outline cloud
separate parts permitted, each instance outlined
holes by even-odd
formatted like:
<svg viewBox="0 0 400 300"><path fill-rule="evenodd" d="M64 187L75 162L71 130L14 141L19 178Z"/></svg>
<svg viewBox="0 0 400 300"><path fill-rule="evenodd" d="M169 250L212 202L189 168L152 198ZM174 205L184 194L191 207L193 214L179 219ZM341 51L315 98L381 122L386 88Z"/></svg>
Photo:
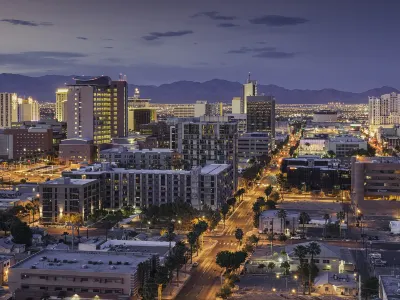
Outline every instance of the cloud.
<svg viewBox="0 0 400 300"><path fill-rule="evenodd" d="M5 22L14 25L29 26L33 27L42 26L51 26L54 24L50 22L39 22L30 21L15 19L2 19L1 22Z"/></svg>
<svg viewBox="0 0 400 300"><path fill-rule="evenodd" d="M190 17L193 18L204 16L209 18L213 20L234 20L238 18L234 16L228 16L220 15L219 12L215 11L211 11L207 12L200 12L195 14Z"/></svg>
<svg viewBox="0 0 400 300"><path fill-rule="evenodd" d="M113 47L109 46L107 46L103 48L107 49L113 49Z"/></svg>
<svg viewBox="0 0 400 300"><path fill-rule="evenodd" d="M217 27L228 28L234 27L238 27L239 25L232 23L221 23L217 25Z"/></svg>
<svg viewBox="0 0 400 300"><path fill-rule="evenodd" d="M144 36L142 38L147 41L151 41L159 39L165 37L177 37L186 35L190 34L194 34L192 30L180 30L182 31L177 31L159 32L152 32L148 34L150 35Z"/></svg>
<svg viewBox="0 0 400 300"><path fill-rule="evenodd" d="M273 50L275 51L269 51L261 52L257 54L253 55L253 57L258 58L264 58L277 59L281 59L292 58L297 54L292 52L287 52L277 51Z"/></svg>
<svg viewBox="0 0 400 300"><path fill-rule="evenodd" d="M297 54L293 52L287 52L279 51L274 47L263 47L257 48L241 47L240 49L232 50L228 51L227 54L253 54L252 57L259 58L281 59L294 57Z"/></svg>
<svg viewBox="0 0 400 300"><path fill-rule="evenodd" d="M290 17L279 15L265 15L260 17L254 18L249 20L250 23L260 25L264 25L272 27L294 26L308 22L309 20L303 18L295 17Z"/></svg>
<svg viewBox="0 0 400 300"><path fill-rule="evenodd" d="M79 36L75 38L78 38L76 39L84 40L88 40L88 38L86 37Z"/></svg>
<svg viewBox="0 0 400 300"><path fill-rule="evenodd" d="M72 63L77 61L77 59L87 57L87 55L85 54L73 52L63 52L41 51L28 51L30 52L12 53L6 53L0 54L0 65L11 66L18 66L41 67L50 66L50 67L63 65L70 66Z"/></svg>
<svg viewBox="0 0 400 300"><path fill-rule="evenodd" d="M109 38L102 38L102 40L107 41L113 41L113 39Z"/></svg>

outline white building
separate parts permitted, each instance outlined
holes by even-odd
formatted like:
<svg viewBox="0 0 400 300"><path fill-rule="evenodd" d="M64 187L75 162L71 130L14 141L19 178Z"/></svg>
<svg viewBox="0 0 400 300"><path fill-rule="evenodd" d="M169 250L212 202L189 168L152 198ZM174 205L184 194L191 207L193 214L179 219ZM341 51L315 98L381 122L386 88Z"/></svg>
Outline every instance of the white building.
<svg viewBox="0 0 400 300"><path fill-rule="evenodd" d="M15 93L0 93L0 128L11 128L12 116L12 103L16 97L17 97Z"/></svg>
<svg viewBox="0 0 400 300"><path fill-rule="evenodd" d="M183 105L174 106L173 111L173 116L179 118L194 117L195 115L195 108L193 104L181 104Z"/></svg>
<svg viewBox="0 0 400 300"><path fill-rule="evenodd" d="M242 102L241 97L234 97L232 100L232 114L243 114L243 112L241 110L241 106Z"/></svg>
<svg viewBox="0 0 400 300"><path fill-rule="evenodd" d="M203 116L207 113L207 101L199 101L201 100L197 101L196 102L194 105L194 117L198 117Z"/></svg>
<svg viewBox="0 0 400 300"><path fill-rule="evenodd" d="M400 94L393 93L389 94L385 94L380 97L369 97L369 119L370 131L374 132L380 127L390 127L394 125L400 123Z"/></svg>
<svg viewBox="0 0 400 300"><path fill-rule="evenodd" d="M318 155L320 156L326 153L327 150L328 140L324 138L302 138L299 145L298 149L299 155Z"/></svg>
<svg viewBox="0 0 400 300"><path fill-rule="evenodd" d="M238 137L238 158L240 162L245 162L251 158L258 158L265 155L268 156L271 150L272 146L273 140L269 134L264 132L254 132L252 133L245 133Z"/></svg>
<svg viewBox="0 0 400 300"><path fill-rule="evenodd" d="M257 81L255 80L251 80L250 76L250 72L248 78L247 83L243 84L243 94L241 99L240 112L246 114L247 112L247 97L250 96L257 96Z"/></svg>
<svg viewBox="0 0 400 300"><path fill-rule="evenodd" d="M58 88L56 92L56 107L55 118L60 122L66 122L67 120L67 108L68 92L68 88Z"/></svg>
<svg viewBox="0 0 400 300"><path fill-rule="evenodd" d="M288 236L292 235L299 227L299 218L300 214L297 212L286 211L286 218L284 219L279 218L278 214L278 210L266 210L261 213L259 219L259 227L258 229L259 233L262 233L284 234Z"/></svg>
<svg viewBox="0 0 400 300"><path fill-rule="evenodd" d="M38 102L30 97L26 99L21 98L13 97L12 106L12 122L35 121L39 121L40 119L39 106Z"/></svg>
<svg viewBox="0 0 400 300"><path fill-rule="evenodd" d="M337 136L329 139L327 151L333 151L336 155L338 157L343 157L347 156L354 151L364 149L362 150L367 150L367 141L361 138L356 137L349 135L343 135L341 136Z"/></svg>

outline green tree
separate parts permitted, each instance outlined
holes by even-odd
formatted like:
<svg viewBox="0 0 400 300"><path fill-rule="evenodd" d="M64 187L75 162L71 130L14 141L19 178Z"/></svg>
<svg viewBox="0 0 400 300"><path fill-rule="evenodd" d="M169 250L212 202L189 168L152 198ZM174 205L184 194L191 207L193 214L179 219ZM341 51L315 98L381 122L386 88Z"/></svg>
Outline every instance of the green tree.
<svg viewBox="0 0 400 300"><path fill-rule="evenodd" d="M143 287L139 289L139 293L142 298L142 300L153 300L156 298L157 294L158 287L154 279L155 278L150 277L146 282Z"/></svg>
<svg viewBox="0 0 400 300"><path fill-rule="evenodd" d="M255 213L253 216L253 226L256 228L260 227L259 226L259 221L260 213Z"/></svg>
<svg viewBox="0 0 400 300"><path fill-rule="evenodd" d="M257 247L258 241L259 243L260 238L258 237L254 234L252 234L248 239L249 242Z"/></svg>
<svg viewBox="0 0 400 300"><path fill-rule="evenodd" d="M264 192L267 198L267 202L269 198L269 197L271 194L273 190L273 187L270 185L269 185L265 188Z"/></svg>
<svg viewBox="0 0 400 300"><path fill-rule="evenodd" d="M70 234L68 232L64 232L62 235L64 238L64 242L66 245L66 237Z"/></svg>
<svg viewBox="0 0 400 300"><path fill-rule="evenodd" d="M247 252L243 251L237 251L233 253L233 258L232 269L235 270L239 268L241 264L243 264L245 261L248 255Z"/></svg>
<svg viewBox="0 0 400 300"><path fill-rule="evenodd" d="M175 239L175 235L176 236L174 232L175 228L174 223L170 222L167 227L167 238L169 242L169 251L171 251L171 242Z"/></svg>
<svg viewBox="0 0 400 300"><path fill-rule="evenodd" d="M288 261L283 261L280 266L280 268L284 269L284 275L288 275L290 274L289 269L290 271L290 265Z"/></svg>
<svg viewBox="0 0 400 300"><path fill-rule="evenodd" d="M294 256L298 258L299 262L299 267L301 280L303 288L303 295L305 292L305 286L304 281L305 283L304 269L304 265L305 261L304 260L308 253L308 251L306 247L302 245L299 245L294 248Z"/></svg>
<svg viewBox="0 0 400 300"><path fill-rule="evenodd" d="M270 200L271 200L275 203L279 201L281 197L279 193L275 191L270 195Z"/></svg>
<svg viewBox="0 0 400 300"><path fill-rule="evenodd" d="M323 216L325 222L324 225L324 238L326 238L326 232L327 224L330 219L330 215L326 213L325 215L324 213L324 218Z"/></svg>
<svg viewBox="0 0 400 300"><path fill-rule="evenodd" d="M174 252L172 256L173 262L174 265L176 270L177 280L179 280L179 271L185 262L185 256L187 249L182 241L178 241L180 242L177 242L174 248Z"/></svg>
<svg viewBox="0 0 400 300"><path fill-rule="evenodd" d="M12 224L10 230L13 237L13 241L16 243L20 244L24 244L28 246L30 246L32 242L32 232L29 226L24 222L18 221L20 220L15 220Z"/></svg>
<svg viewBox="0 0 400 300"><path fill-rule="evenodd" d="M267 206L269 210L276 209L276 201L272 200L268 200L267 202L266 200L266 206Z"/></svg>
<svg viewBox="0 0 400 300"><path fill-rule="evenodd" d="M252 244L248 243L247 244L246 243L242 249L242 250L246 252L251 253L254 251L254 246Z"/></svg>
<svg viewBox="0 0 400 300"><path fill-rule="evenodd" d="M282 235L284 233L284 229L286 221L287 214L285 210L284 209L280 209L278 212L277 216L281 219L281 231Z"/></svg>
<svg viewBox="0 0 400 300"><path fill-rule="evenodd" d="M274 262L269 262L267 266L268 270L271 271L276 267L274 266L276 266Z"/></svg>
<svg viewBox="0 0 400 300"><path fill-rule="evenodd" d="M305 212L301 212L300 215L299 220L300 218L300 224L302 224L302 228L303 234L304 236L305 230L305 224L306 224L311 221L309 214Z"/></svg>
<svg viewBox="0 0 400 300"><path fill-rule="evenodd" d="M307 251L311 258L309 266L310 266L309 279L309 293L311 296L312 275L311 277L312 272L311 271L314 265L315 265L314 258L316 256L320 254L321 253L321 249L319 244L315 242L312 242L307 245Z"/></svg>
<svg viewBox="0 0 400 300"><path fill-rule="evenodd" d="M216 258L216 262L221 268L225 268L226 271L232 267L232 257L233 253L230 251L225 250L227 251L222 251L218 252Z"/></svg>
<svg viewBox="0 0 400 300"><path fill-rule="evenodd" d="M190 246L191 262L192 265L193 250L193 247L197 244L198 236L198 234L197 233L192 231L187 234L187 239Z"/></svg>
<svg viewBox="0 0 400 300"><path fill-rule="evenodd" d="M216 295L216 296L221 298L223 299L227 299L232 295L232 291L230 287L226 285L224 285Z"/></svg>
<svg viewBox="0 0 400 300"><path fill-rule="evenodd" d="M225 229L225 225L226 217L229 211L229 205L225 203L221 206L220 212L223 218L224 227Z"/></svg>
<svg viewBox="0 0 400 300"><path fill-rule="evenodd" d="M159 266L157 269L154 277L155 281L156 284L160 284L164 286L170 281L169 272L168 268L164 266Z"/></svg>
<svg viewBox="0 0 400 300"><path fill-rule="evenodd" d="M236 198L234 197L232 197L227 200L227 204L230 206L234 209L236 202Z"/></svg>
<svg viewBox="0 0 400 300"><path fill-rule="evenodd" d="M378 295L379 291L379 282L378 278L374 277L371 277L362 282L361 291L361 295L367 300L371 297L375 295Z"/></svg>
<svg viewBox="0 0 400 300"><path fill-rule="evenodd" d="M239 228L237 228L235 232L235 237L239 242L240 246L242 244L242 240L244 235L243 230Z"/></svg>

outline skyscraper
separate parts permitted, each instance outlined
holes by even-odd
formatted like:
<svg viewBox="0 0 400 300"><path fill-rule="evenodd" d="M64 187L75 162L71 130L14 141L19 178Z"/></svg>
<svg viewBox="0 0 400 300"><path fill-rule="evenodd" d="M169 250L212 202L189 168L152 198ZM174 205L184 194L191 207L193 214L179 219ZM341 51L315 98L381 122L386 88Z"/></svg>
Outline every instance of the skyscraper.
<svg viewBox="0 0 400 300"><path fill-rule="evenodd" d="M157 115L156 108L145 107L143 108L137 108L129 109L128 112L128 131L140 131L140 126L146 124L157 121Z"/></svg>
<svg viewBox="0 0 400 300"><path fill-rule="evenodd" d="M272 137L275 137L275 98L271 96L247 96L247 132L251 133L254 132L266 132L270 133Z"/></svg>
<svg viewBox="0 0 400 300"><path fill-rule="evenodd" d="M56 92L56 119L60 122L65 122L67 119L67 114L66 116L67 110L66 106L67 104L68 92L68 88L58 88Z"/></svg>
<svg viewBox="0 0 400 300"><path fill-rule="evenodd" d="M391 127L395 124L400 124L400 94L392 93L390 94L385 94L378 97L369 97L369 119L370 131L374 132L380 127Z"/></svg>
<svg viewBox="0 0 400 300"><path fill-rule="evenodd" d="M14 97L12 99L12 122L35 121L39 121L40 119L39 106L38 102L30 97L26 99Z"/></svg>
<svg viewBox="0 0 400 300"><path fill-rule="evenodd" d="M76 78L76 83L68 86L67 117L68 132L67 133L68 139L75 138L79 138L93 140L94 144L98 145L111 142L111 138L116 137L122 137L127 135L127 85L126 81L112 81L110 77L106 76L91 78Z"/></svg>
<svg viewBox="0 0 400 300"><path fill-rule="evenodd" d="M12 104L13 98L17 98L16 94L10 93L0 93L0 128L11 128L12 116Z"/></svg>
<svg viewBox="0 0 400 300"><path fill-rule="evenodd" d="M247 82L244 84L243 85L243 95L241 99L241 103L240 108L241 109L240 113L247 113L247 101L248 101L247 97L250 96L257 96L257 81L255 80L251 80L250 73L249 73Z"/></svg>

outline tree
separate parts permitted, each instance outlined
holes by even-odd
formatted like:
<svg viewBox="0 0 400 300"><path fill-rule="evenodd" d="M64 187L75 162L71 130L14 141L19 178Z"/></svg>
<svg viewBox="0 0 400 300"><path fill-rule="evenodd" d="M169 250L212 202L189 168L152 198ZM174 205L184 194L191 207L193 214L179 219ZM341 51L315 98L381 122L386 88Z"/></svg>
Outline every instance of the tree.
<svg viewBox="0 0 400 300"><path fill-rule="evenodd" d="M66 245L66 237L70 234L67 232L65 232L61 235L64 236L64 242Z"/></svg>
<svg viewBox="0 0 400 300"><path fill-rule="evenodd" d="M268 270L272 271L275 267L276 266L274 262L269 262L267 266Z"/></svg>
<svg viewBox="0 0 400 300"><path fill-rule="evenodd" d="M32 203L27 203L25 206L25 210L29 212L28 217L29 215L28 223L31 223L31 218L30 220L31 213L34 208Z"/></svg>
<svg viewBox="0 0 400 300"><path fill-rule="evenodd" d="M241 249L244 251L248 253L252 253L254 250L254 246L252 244L248 243Z"/></svg>
<svg viewBox="0 0 400 300"><path fill-rule="evenodd" d="M221 206L221 207L220 211L223 217L224 229L225 227L225 225L226 217L229 211L229 205L225 203Z"/></svg>
<svg viewBox="0 0 400 300"><path fill-rule="evenodd" d="M232 291L230 287L226 285L224 285L216 295L216 296L221 298L223 299L227 299L232 295Z"/></svg>
<svg viewBox="0 0 400 300"><path fill-rule="evenodd" d="M288 275L290 274L289 269L290 271L290 265L288 261L283 261L280 266L283 270L284 268L284 275Z"/></svg>
<svg viewBox="0 0 400 300"><path fill-rule="evenodd" d="M172 256L173 264L175 267L177 276L177 280L179 280L179 271L181 267L185 264L185 254L187 250L184 243L181 241L180 241L176 243L174 250L174 252Z"/></svg>
<svg viewBox="0 0 400 300"><path fill-rule="evenodd" d="M330 150L327 151L327 156L330 158L335 158L336 157L336 153L334 151Z"/></svg>
<svg viewBox="0 0 400 300"><path fill-rule="evenodd" d="M254 234L252 234L248 239L248 240L250 243L255 245L256 247L259 241L261 239Z"/></svg>
<svg viewBox="0 0 400 300"><path fill-rule="evenodd" d="M270 195L270 200L276 203L277 202L279 201L281 197L279 193L275 191Z"/></svg>
<svg viewBox="0 0 400 300"><path fill-rule="evenodd" d="M247 252L243 251L237 251L233 253L233 258L232 269L235 270L239 268L242 263L244 263L248 255Z"/></svg>
<svg viewBox="0 0 400 300"><path fill-rule="evenodd" d="M239 242L240 246L242 244L242 240L244 235L243 230L239 228L237 228L235 232L235 237Z"/></svg>
<svg viewBox="0 0 400 300"><path fill-rule="evenodd" d="M24 244L28 246L30 246L32 242L32 232L30 228L25 222L21 222L20 220L15 220L12 224L10 230L13 237L13 241L16 243L20 244Z"/></svg>
<svg viewBox="0 0 400 300"><path fill-rule="evenodd" d="M273 190L273 187L270 185L269 185L265 188L264 192L267 198L267 202L269 198L269 197L271 194Z"/></svg>
<svg viewBox="0 0 400 300"><path fill-rule="evenodd" d="M343 211L339 211L337 214L338 223L339 227L340 236L341 238L341 230L342 226L341 225L343 221L345 218L345 212Z"/></svg>
<svg viewBox="0 0 400 300"><path fill-rule="evenodd" d="M266 205L269 210L276 209L276 201L272 200L268 200L267 202L266 200Z"/></svg>
<svg viewBox="0 0 400 300"><path fill-rule="evenodd" d="M236 203L236 198L234 197L232 197L227 200L227 204L233 208L234 208Z"/></svg>
<svg viewBox="0 0 400 300"><path fill-rule="evenodd" d="M309 214L305 212L301 212L300 215L300 223L302 224L302 228L303 234L304 236L305 230L305 224L306 224L311 221Z"/></svg>
<svg viewBox="0 0 400 300"><path fill-rule="evenodd" d="M197 233L192 231L187 234L187 239L190 246L191 262L192 265L193 248L195 244L196 245L198 237Z"/></svg>
<svg viewBox="0 0 400 300"><path fill-rule="evenodd" d="M170 281L169 272L168 268L164 266L159 266L156 271L155 275L154 276L155 283L161 288L159 289L161 290L157 291L162 293L162 288Z"/></svg>
<svg viewBox="0 0 400 300"><path fill-rule="evenodd" d="M301 245L294 247L294 256L298 257L299 261L299 268L300 270L304 270L304 258L307 256L308 252L307 248L305 246ZM304 287L305 289L304 278L304 272L300 272L301 281L303 286L303 293L305 293Z"/></svg>
<svg viewBox="0 0 400 300"><path fill-rule="evenodd" d="M142 298L142 300L153 300L156 298L157 294L158 287L154 279L155 278L149 277L143 287L139 289L139 293Z"/></svg>
<svg viewBox="0 0 400 300"><path fill-rule="evenodd" d="M280 209L278 212L277 216L281 219L281 233L284 233L284 225L287 215L286 211L284 209Z"/></svg>
<svg viewBox="0 0 400 300"><path fill-rule="evenodd" d="M232 264L231 262L233 253L230 251L225 250L227 251L222 251L218 252L216 258L216 262L221 268L225 268L226 272L230 267L231 269Z"/></svg>
<svg viewBox="0 0 400 300"><path fill-rule="evenodd" d="M324 214L324 218L323 216L325 222L324 227L324 238L326 238L326 232L327 222L329 221L330 217L330 215L328 214Z"/></svg>
<svg viewBox="0 0 400 300"><path fill-rule="evenodd" d="M379 282L378 278L374 277L369 277L371 278L367 278L363 283L362 281L361 292L362 297L363 297L368 300L371 296L378 295L379 291Z"/></svg>
<svg viewBox="0 0 400 300"><path fill-rule="evenodd" d="M253 226L256 228L260 227L259 226L259 221L260 213L255 213L253 216Z"/></svg>
<svg viewBox="0 0 400 300"><path fill-rule="evenodd" d="M316 256L320 254L321 253L321 249L319 244L315 242L312 242L307 245L307 251L311 258L309 266L310 266L309 279L309 293L311 296L311 287L312 283L311 272L313 265L315 265L314 260L314 256Z"/></svg>
<svg viewBox="0 0 400 300"><path fill-rule="evenodd" d="M173 239L174 241L175 236L174 232L175 228L174 223L170 222L167 227L167 238L169 242L169 251L171 251L171 243Z"/></svg>

